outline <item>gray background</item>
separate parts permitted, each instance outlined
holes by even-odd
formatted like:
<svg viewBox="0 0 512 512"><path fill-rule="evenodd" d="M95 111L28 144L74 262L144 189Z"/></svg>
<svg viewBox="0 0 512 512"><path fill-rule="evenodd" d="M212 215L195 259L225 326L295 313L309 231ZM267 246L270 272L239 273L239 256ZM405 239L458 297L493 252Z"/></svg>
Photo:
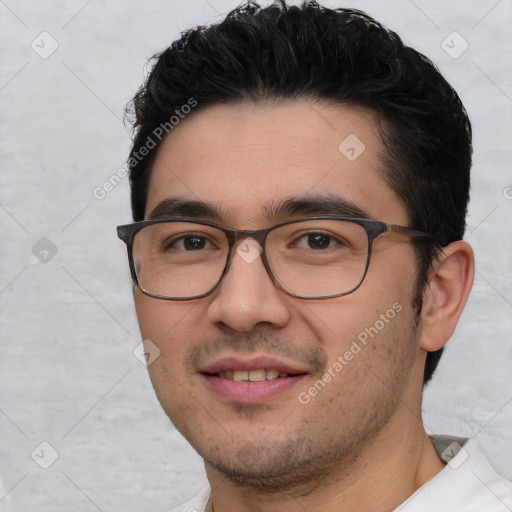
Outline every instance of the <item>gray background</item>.
<svg viewBox="0 0 512 512"><path fill-rule="evenodd" d="M0 374L0 511L165 511L185 500L206 484L201 460L174 429L156 402L145 368L132 353L140 342L132 301L124 246L115 236L115 225L130 221L128 184L126 178L100 201L92 194L122 166L130 144L129 130L122 122L123 107L143 80L145 60L168 45L184 29L216 20L237 4L232 0L70 1L0 0L0 223L1 235L0 280L1 341ZM496 469L512 480L512 299L511 174L512 78L510 56L512 45L512 0L437 1L399 0L390 2L354 1L344 4L366 10L400 34L407 42L432 58L459 92L474 123L474 171L467 237L477 253L477 275L471 299L432 384L425 393L424 420L430 431L478 438ZM59 48L49 56L45 54L57 43ZM469 48L454 59L464 46L466 40Z"/></svg>

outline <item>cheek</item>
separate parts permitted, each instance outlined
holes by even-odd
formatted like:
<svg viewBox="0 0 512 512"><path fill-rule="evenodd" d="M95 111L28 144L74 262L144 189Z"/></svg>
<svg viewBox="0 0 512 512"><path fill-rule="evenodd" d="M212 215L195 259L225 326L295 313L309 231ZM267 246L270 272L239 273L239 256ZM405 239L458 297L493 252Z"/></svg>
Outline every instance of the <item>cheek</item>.
<svg viewBox="0 0 512 512"><path fill-rule="evenodd" d="M303 322L307 323L317 339L322 341L323 347L331 360L349 350L354 340L364 343L377 339L392 338L397 335L396 329L400 330L401 326L410 325L412 312L411 308L416 280L416 269L414 255L406 251L408 255L403 258L399 257L375 258L379 261L372 261L365 279L359 288L351 294L339 298L322 301L311 301L298 304L296 308Z"/></svg>
<svg viewBox="0 0 512 512"><path fill-rule="evenodd" d="M180 324L185 317L194 309L197 304L193 301L169 301L152 298L145 295L137 288L134 294L134 299L138 321L141 333L145 337L153 336L158 339L163 337L166 333L170 334L175 328L178 329Z"/></svg>
<svg viewBox="0 0 512 512"><path fill-rule="evenodd" d="M144 340L149 340L158 348L159 354L148 367L148 372L157 396L164 410L174 423L179 422L181 417L191 418L195 413L191 396L195 395L195 382L186 372L184 366L184 358L191 344L196 341L197 333L197 319L193 316L200 308L198 304L190 301L182 302L172 302L149 298L136 289L135 296L135 303L141 335Z"/></svg>
<svg viewBox="0 0 512 512"><path fill-rule="evenodd" d="M197 335L192 328L196 323L190 319L198 308L197 303L188 301L184 302L171 302L147 297L136 289L135 294L135 303L138 321L142 339L148 339L157 346L166 365L180 368L185 352ZM154 364L150 368L150 374Z"/></svg>

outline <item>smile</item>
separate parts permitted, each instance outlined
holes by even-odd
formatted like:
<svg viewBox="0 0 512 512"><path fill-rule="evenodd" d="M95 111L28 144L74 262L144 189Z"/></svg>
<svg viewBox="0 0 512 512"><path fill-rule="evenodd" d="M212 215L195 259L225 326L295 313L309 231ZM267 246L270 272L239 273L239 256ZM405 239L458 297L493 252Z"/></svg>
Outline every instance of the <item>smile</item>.
<svg viewBox="0 0 512 512"><path fill-rule="evenodd" d="M258 356L241 357L237 355L230 357L224 357L211 362L199 368L199 372L208 388L216 398L228 403L247 404L258 404L278 399L284 399L300 381L307 377L311 369L294 361L286 361L272 357Z"/></svg>
<svg viewBox="0 0 512 512"><path fill-rule="evenodd" d="M220 378L228 379L236 381L245 381L258 382L268 380L274 380L274 379L287 377L290 375L284 372L280 372L274 369L257 369L249 371L245 370L233 370L221 371L216 375Z"/></svg>

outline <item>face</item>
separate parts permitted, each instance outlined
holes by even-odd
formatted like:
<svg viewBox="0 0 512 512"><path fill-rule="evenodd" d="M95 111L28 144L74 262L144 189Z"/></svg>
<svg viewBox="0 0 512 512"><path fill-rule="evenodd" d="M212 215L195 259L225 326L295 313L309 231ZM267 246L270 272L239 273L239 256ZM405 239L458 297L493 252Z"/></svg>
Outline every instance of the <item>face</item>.
<svg viewBox="0 0 512 512"><path fill-rule="evenodd" d="M249 263L234 250L228 273L210 296L189 301L167 301L148 297L136 288L135 301L142 336L156 345L161 353L148 369L160 403L174 424L204 458L210 471L217 471L233 480L261 487L284 488L354 458L402 410L398 405L421 389L421 369L415 316L411 304L415 288L416 266L412 244L400 235L384 234L376 239L368 272L362 285L350 295L322 300L294 298L275 286L259 257ZM382 148L377 117L367 110L303 101L278 104L217 106L193 113L172 130L160 148L151 177L147 201L146 218L166 215L165 200L178 199L182 205L192 201L208 204L208 208L193 214L232 229L256 230L290 218L326 213L320 206L292 211L280 206L310 198L333 198L364 210L372 219L408 226L408 217L403 203L380 176ZM191 214L184 209L166 214ZM233 380L252 378L263 381Z"/></svg>

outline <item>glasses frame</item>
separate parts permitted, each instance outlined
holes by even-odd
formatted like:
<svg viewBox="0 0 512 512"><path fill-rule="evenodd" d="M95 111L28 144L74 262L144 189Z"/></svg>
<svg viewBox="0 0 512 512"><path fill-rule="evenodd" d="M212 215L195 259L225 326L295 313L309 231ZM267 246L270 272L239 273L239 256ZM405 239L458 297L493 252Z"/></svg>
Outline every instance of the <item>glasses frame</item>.
<svg viewBox="0 0 512 512"><path fill-rule="evenodd" d="M296 218L275 224L269 227L257 230L241 230L229 228L207 221L184 217L177 217L161 219L145 220L123 225L117 227L117 235L127 246L128 256L131 276L135 285L147 296L162 300L185 301L203 298L214 292L218 287L227 273L232 259L233 247L238 240L250 237L257 241L262 248L261 257L266 270L276 287L292 297L310 300L322 300L344 296L352 293L360 287L366 276L369 267L374 240L383 233L394 233L401 234L415 238L426 238L434 241L435 237L431 234L408 227L386 223L371 219L356 218L340 216L323 215L317 216ZM293 293L282 286L274 275L266 256L265 247L266 238L270 232L282 226L311 220L336 220L349 222L360 225L365 229L368 239L368 251L364 272L358 284L351 289L342 293L323 296L306 296ZM139 284L133 256L133 242L136 234L143 229L152 225L173 222L185 222L212 227L221 230L225 234L228 241L228 253L224 268L216 284L205 293L189 297L171 297L154 294L146 290Z"/></svg>

